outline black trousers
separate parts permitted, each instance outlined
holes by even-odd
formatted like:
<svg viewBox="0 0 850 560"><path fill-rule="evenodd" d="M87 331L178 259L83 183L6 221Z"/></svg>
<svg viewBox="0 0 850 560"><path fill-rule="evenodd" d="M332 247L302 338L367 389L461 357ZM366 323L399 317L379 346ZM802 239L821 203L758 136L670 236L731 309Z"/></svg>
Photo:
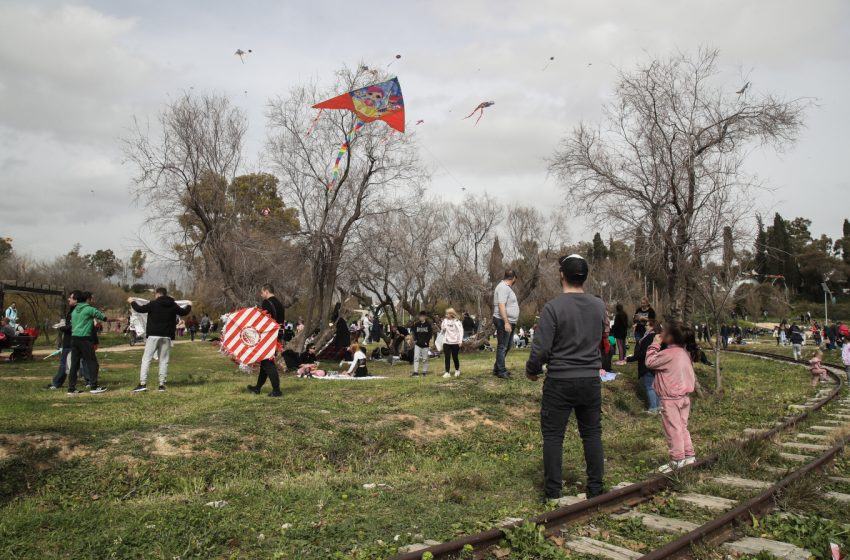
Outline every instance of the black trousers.
<svg viewBox="0 0 850 560"><path fill-rule="evenodd" d="M543 439L544 491L547 498L560 498L562 487L563 440L570 415L574 411L583 444L587 479L587 497L590 498L603 493L604 460L603 455L601 421L601 381L598 375L593 377L568 379L546 378L543 387L541 414L541 430Z"/></svg>
<svg viewBox="0 0 850 560"><path fill-rule="evenodd" d="M450 363L452 359L454 363L455 371L460 371L459 358L459 354L460 344L443 344L443 350L445 362L445 371L449 373L450 367Z"/></svg>
<svg viewBox="0 0 850 560"><path fill-rule="evenodd" d="M75 390L81 363L84 362L88 371L89 377L88 381L92 388L98 387L98 383L99 365L95 353L94 346L88 337L72 337L71 356L71 365L69 375L69 391Z"/></svg>
<svg viewBox="0 0 850 560"><path fill-rule="evenodd" d="M264 385L267 379L270 381L273 391L280 391L280 382L278 370L274 359L269 359L260 361L260 368L256 386L258 390Z"/></svg>

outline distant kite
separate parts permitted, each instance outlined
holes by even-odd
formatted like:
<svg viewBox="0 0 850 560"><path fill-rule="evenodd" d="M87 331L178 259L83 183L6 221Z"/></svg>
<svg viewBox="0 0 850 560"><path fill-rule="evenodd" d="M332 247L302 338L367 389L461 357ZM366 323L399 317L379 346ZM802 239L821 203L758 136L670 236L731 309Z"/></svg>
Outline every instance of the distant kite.
<svg viewBox="0 0 850 560"><path fill-rule="evenodd" d="M476 112L480 112L479 113L478 117L475 123L477 125L483 115L484 109L488 107L492 106L496 103L493 101L486 101L481 103L466 117L461 120L465 120L473 116Z"/></svg>
<svg viewBox="0 0 850 560"><path fill-rule="evenodd" d="M391 66L394 62L402 57L402 55L400 54L396 54L395 56L395 60L392 60L387 66L387 67Z"/></svg>
<svg viewBox="0 0 850 560"><path fill-rule="evenodd" d="M548 59L550 60L546 63L542 69L542 71L545 71L552 62L553 62L555 58L556 57L552 56Z"/></svg>
<svg viewBox="0 0 850 560"><path fill-rule="evenodd" d="M252 49L248 49L247 52L243 50L240 48L235 51L234 55L239 56L240 60L244 65L244 56L250 53L252 53Z"/></svg>
<svg viewBox="0 0 850 560"><path fill-rule="evenodd" d="M750 86L750 82L748 81L741 89L735 92L737 95L741 95L745 93L749 87Z"/></svg>
<svg viewBox="0 0 850 560"><path fill-rule="evenodd" d="M417 126L421 124L424 124L425 121L421 119L419 120L417 120L415 124Z"/></svg>

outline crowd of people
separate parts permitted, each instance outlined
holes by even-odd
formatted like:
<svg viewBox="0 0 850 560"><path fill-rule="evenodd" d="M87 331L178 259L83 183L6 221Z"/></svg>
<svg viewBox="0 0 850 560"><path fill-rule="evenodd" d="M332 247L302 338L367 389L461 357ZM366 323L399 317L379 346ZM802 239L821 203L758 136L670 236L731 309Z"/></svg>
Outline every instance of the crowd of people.
<svg viewBox="0 0 850 560"><path fill-rule="evenodd" d="M636 363L639 385L645 394L648 414L660 415L670 460L658 470L666 473L697 461L688 426L691 410L690 396L695 386L694 363L707 360L696 342L710 342L714 334L707 324L690 327L677 323L661 324L648 298L643 297L630 316L618 302L610 314L601 298L587 293L583 287L590 270L587 261L576 254L559 259L559 271L562 293L547 303L533 325L518 328L520 309L515 290L517 273L508 269L493 292L492 323L496 341L492 374L499 379L511 379L506 359L513 348L531 346L524 373L531 382L544 375L540 420L543 443L544 489L547 498L558 499L562 486L563 442L569 417L574 413L583 444L587 476L587 497L603 492L604 457L601 422L601 374L610 368L614 356L617 364ZM343 376L369 377L366 344L383 341L387 348L376 347L370 359L404 360L411 365L411 376L427 376L430 359L443 355L443 378L461 376L461 347L472 339L484 339L481 348L489 348L488 337L478 337L481 323L472 315L449 308L437 319L422 311L406 326L386 325L369 313L350 325L337 308L333 321L334 336L326 347L317 349L318 330L309 335L302 353L284 351L284 361L302 377L321 377L329 374L322 365L323 353L339 361ZM206 313L196 320L190 304L179 305L163 288L157 288L154 300L144 303L130 297L127 302L135 312L147 314L146 337L136 394L146 391L151 359L158 358L158 390L166 390L170 351L175 338L183 335L205 339L215 326ZM57 390L68 380L68 394L77 394L80 375L93 395L106 391L99 381L96 321L108 320L94 305L94 295L77 289L68 296L68 311L60 329L62 338L59 368L48 388ZM778 345L790 344L795 359L802 359L802 346L809 335L817 347L809 362L813 386L826 378L821 347L834 348L843 343L843 353L850 380L850 333L845 325L833 322L822 328L814 321L810 330L784 321L773 330ZM305 327L302 321L287 322L273 286L265 283L261 290L261 307L279 326L279 340L283 343L300 334ZM245 389L258 396L267 381L271 385L270 397L281 397L280 375L274 357L260 361L257 380ZM729 339L745 336L740 327L723 325L717 334L726 348ZM18 318L12 305L3 316L3 330Z"/></svg>

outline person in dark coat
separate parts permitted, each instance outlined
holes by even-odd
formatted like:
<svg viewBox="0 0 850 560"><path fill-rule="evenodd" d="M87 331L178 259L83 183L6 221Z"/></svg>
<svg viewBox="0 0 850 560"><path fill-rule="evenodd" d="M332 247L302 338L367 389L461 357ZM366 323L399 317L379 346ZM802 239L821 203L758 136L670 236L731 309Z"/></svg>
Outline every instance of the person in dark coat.
<svg viewBox="0 0 850 560"><path fill-rule="evenodd" d="M256 385L248 385L247 390L252 393L259 395L263 386L268 378L273 388L268 397L281 397L280 380L275 359L273 356L272 358L260 361L260 369ZM282 341L282 333L280 329L285 321L283 304L275 297L275 291L272 284L268 283L263 285L260 292L263 299L261 306L262 310L268 313L271 318L277 323L279 328L278 335L278 339Z"/></svg>
<svg viewBox="0 0 850 560"><path fill-rule="evenodd" d="M150 363L155 353L159 360L159 391L165 391L171 347L176 334L177 318L188 315L191 310L191 304L184 307L179 306L174 299L167 295L167 290L161 286L154 291L157 298L141 306L134 297L129 297L128 301L135 312L147 314L145 347L142 359L139 385L132 391L136 393L147 391L146 384Z"/></svg>
<svg viewBox="0 0 850 560"><path fill-rule="evenodd" d="M613 325L611 329L611 335L615 338L618 352L618 365L623 365L626 355L626 340L628 335L629 325L629 318L625 311L622 304L617 303L615 309L615 315Z"/></svg>
<svg viewBox="0 0 850 560"><path fill-rule="evenodd" d="M657 332L655 319L647 319L647 329L643 336L637 343L634 354L626 359L629 362L637 362L638 368L638 376L644 388L647 398L647 408L646 412L650 414L656 414L660 412L660 405L658 397L654 389L653 385L655 378L655 372L647 367L645 362L647 351L652 343Z"/></svg>
<svg viewBox="0 0 850 560"><path fill-rule="evenodd" d="M71 315L78 301L79 290L74 290L69 295L67 299L68 305L68 310L64 320L64 324L58 328L62 336L60 356L58 370L51 383L47 388L51 390L55 390L62 387L67 377L69 369L70 356L72 344L72 338ZM87 385L90 385L89 377L84 363L81 363L81 371Z"/></svg>

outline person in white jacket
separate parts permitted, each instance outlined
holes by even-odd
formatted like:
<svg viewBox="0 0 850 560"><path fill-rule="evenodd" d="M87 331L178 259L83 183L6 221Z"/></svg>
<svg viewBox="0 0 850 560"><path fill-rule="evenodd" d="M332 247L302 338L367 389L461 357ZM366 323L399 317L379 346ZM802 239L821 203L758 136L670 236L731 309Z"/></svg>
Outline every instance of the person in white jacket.
<svg viewBox="0 0 850 560"><path fill-rule="evenodd" d="M463 343L464 331L462 323L458 318L456 311L452 308L448 308L445 313L445 317L441 324L441 332L444 338L443 343L443 352L445 360L445 372L443 376L445 379L451 377L450 370L450 363L453 358L455 371L453 376L458 377L460 374L459 355L460 345Z"/></svg>

